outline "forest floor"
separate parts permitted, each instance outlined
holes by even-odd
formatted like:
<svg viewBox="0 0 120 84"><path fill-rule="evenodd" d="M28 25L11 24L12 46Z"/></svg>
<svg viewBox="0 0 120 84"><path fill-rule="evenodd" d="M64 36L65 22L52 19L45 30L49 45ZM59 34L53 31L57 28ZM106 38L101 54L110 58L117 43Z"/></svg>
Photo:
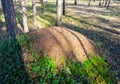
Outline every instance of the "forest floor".
<svg viewBox="0 0 120 84"><path fill-rule="evenodd" d="M85 35L89 38L93 40L97 45L98 47L102 48L102 55L106 61L109 65L111 70L111 72L115 74L117 80L118 79L120 82L120 5L119 5L120 3L113 3L109 5L111 6L107 9L104 7L99 7L97 2L93 2L91 6L89 6L88 8L87 3L83 2L79 2L78 5L68 4L66 8L67 14L68 16L73 18L74 19L79 21L80 23L80 25L73 25L77 23L75 23L68 25L69 24L64 24L69 28L79 32ZM84 24L84 26L81 26L81 24ZM84 19L81 19L82 18Z"/></svg>
<svg viewBox="0 0 120 84"><path fill-rule="evenodd" d="M103 56L105 60L109 65L111 72L115 75L117 80L120 81L120 6L120 2L115 3L111 3L109 9L107 9L104 7L100 7L98 6L98 2L93 2L91 3L92 5L88 7L86 2L82 2L82 1L77 4L79 5L74 5L67 2L66 7L66 15L64 15L62 19L63 23L62 26L65 27L69 28L73 30L81 33L87 37L95 42L98 48L100 48L100 52L101 56ZM55 26L56 22L56 7L55 3L49 3L47 2L45 6L45 10L44 13L41 13L41 8L38 2L37 7L37 14L38 26L39 28L44 27ZM5 25L3 17L4 17L0 9L0 40L1 40L6 36L6 32ZM15 7L16 11L17 19L18 23L18 27L22 27L22 20L20 8L20 5L17 4ZM32 28L32 18L31 20L32 14L32 6L28 4L27 8L28 12L28 24L29 28Z"/></svg>

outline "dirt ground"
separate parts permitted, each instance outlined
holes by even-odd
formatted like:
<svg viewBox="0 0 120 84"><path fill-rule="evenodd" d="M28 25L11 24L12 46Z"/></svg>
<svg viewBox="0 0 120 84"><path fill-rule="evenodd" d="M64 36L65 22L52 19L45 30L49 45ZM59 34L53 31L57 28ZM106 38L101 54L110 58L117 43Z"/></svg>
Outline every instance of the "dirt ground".
<svg viewBox="0 0 120 84"><path fill-rule="evenodd" d="M93 2L92 1L91 6L88 7L86 2L80 1L77 5L69 4L67 1L66 8L66 17L69 17L73 19L78 21L79 23L77 24L82 24L86 27L85 28L78 25L70 24L63 22L63 26L64 26L71 29L81 33L85 35L87 37L94 41L97 45L97 46L101 48L101 54L104 58L107 63L109 64L111 72L114 73L115 76L118 81L120 81L120 2L112 3L110 5L109 9L107 9L104 7L99 7L98 4L100 2ZM6 36L6 32L4 20L2 19L3 17L0 10L0 41ZM66 22L72 23L67 20ZM82 21L81 19L82 17Z"/></svg>
<svg viewBox="0 0 120 84"><path fill-rule="evenodd" d="M66 10L68 15L71 16L76 19L79 19L79 17L83 17L84 19L88 20L88 22L83 20L84 21L79 21L82 22L84 24L88 24L90 25L88 29L81 28L78 26L68 27L79 32L85 35L89 38L96 42L96 44L102 48L102 53L106 52L105 53L105 54L106 55L102 54L105 59L106 62L109 63L110 68L112 73L115 75L117 80L120 81L120 2L112 3L110 5L109 9L107 9L104 7L99 7L98 4L100 2L93 2L89 8L87 5L87 3L81 2L80 1L77 5L69 4L67 4ZM71 25L66 25L69 26ZM107 51L107 55L106 53ZM89 22L90 21L92 22Z"/></svg>

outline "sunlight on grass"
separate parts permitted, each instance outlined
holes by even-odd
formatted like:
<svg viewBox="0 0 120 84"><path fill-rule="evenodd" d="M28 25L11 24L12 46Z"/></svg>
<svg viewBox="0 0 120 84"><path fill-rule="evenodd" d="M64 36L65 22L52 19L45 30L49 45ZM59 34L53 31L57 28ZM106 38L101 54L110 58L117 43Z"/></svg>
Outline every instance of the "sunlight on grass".
<svg viewBox="0 0 120 84"><path fill-rule="evenodd" d="M88 84L112 84L111 74L110 74L108 66L106 62L99 56L90 58L89 60L82 63L82 64L79 62L75 62L68 60L66 63L67 65L58 69L56 65L54 63L53 59L46 57L42 57L35 53L30 46L30 38L26 36L22 35L18 37L17 44L15 40L16 45L11 45L15 42L14 41L8 42L9 41L4 41L0 46L0 54L1 60L0 58L0 63L2 63L2 68L0 68L0 75L3 80L1 81L4 83L22 83L26 83L26 82L34 84L35 83L52 83L57 84L62 83L77 84L75 83L83 84L87 83ZM21 48L14 46L17 45L19 43L24 50L24 51L29 50L29 58L30 56L34 58L33 61L28 60L24 61L24 65L23 63L24 57L23 59L21 55L20 57L21 50L20 53L17 53L17 50ZM24 70L20 70L20 69L24 69ZM15 61L13 60L18 59ZM3 56L4 54L5 58ZM2 51L5 50L4 52ZM26 72L27 70L27 74ZM24 68L25 66L25 69ZM5 75L2 75L3 74Z"/></svg>
<svg viewBox="0 0 120 84"><path fill-rule="evenodd" d="M80 84L84 84L88 83L93 84L113 84L114 77L112 73L110 73L108 65L101 56L94 57L94 58L90 57L90 59L81 63L82 62L75 62L71 61L71 60L66 62L66 66L62 67L62 69L58 69L56 65L54 63L53 59L45 57L41 57L32 50L32 46L30 44L30 38L26 36L22 35L20 35L15 41L15 45L11 45L14 44L14 41L8 42L9 41L4 41L0 43L0 61L2 68L0 68L0 75L3 80L2 81L9 83L13 82L13 81L17 83L22 81L24 84L27 80L30 83L36 82L37 83L49 83L58 84L60 83L65 84L63 83L74 84L78 83ZM101 28L92 32L90 30L94 27L103 27L111 25L112 26L119 27L120 10L120 6L117 6L107 10L111 11L113 12L104 12L106 10L105 8L103 12L101 12L94 15L96 16L84 17L81 15L76 15L74 14L75 10L73 9L67 9L66 14L65 16L62 16L62 21L63 25L62 26L70 28L74 30L76 30L83 33L96 42L97 47L101 48L101 46L103 47L107 47L104 45L108 45L109 42L113 43L114 42L119 42L119 37L104 32ZM41 11L41 7L40 3L37 3L37 24L38 28L42 28L51 26L55 26L56 22L56 3L51 0L49 4L49 2L45 4L45 10L42 14ZM29 29L32 29L33 27L32 10L32 6L31 1L28 1L27 6L28 23ZM0 18L0 42L2 38L3 39L6 33L5 22L3 13L1 13ZM18 24L17 24L19 28L22 28L22 14L20 10L21 9L19 5L15 4L17 20ZM109 52L107 51L111 49L109 48L114 46L108 46L106 51L101 51L104 52ZM106 44L103 44L104 40L106 40ZM74 1L69 1L73 4L74 4ZM18 46L19 43L21 47L15 47ZM22 53L21 46L23 48L23 52ZM85 0L86 5L88 1ZM91 5L95 4L93 1ZM80 11L82 10L83 12L83 9L79 9ZM17 53L18 50L21 53ZM20 55L24 55L23 57ZM24 60L24 65L23 63Z"/></svg>

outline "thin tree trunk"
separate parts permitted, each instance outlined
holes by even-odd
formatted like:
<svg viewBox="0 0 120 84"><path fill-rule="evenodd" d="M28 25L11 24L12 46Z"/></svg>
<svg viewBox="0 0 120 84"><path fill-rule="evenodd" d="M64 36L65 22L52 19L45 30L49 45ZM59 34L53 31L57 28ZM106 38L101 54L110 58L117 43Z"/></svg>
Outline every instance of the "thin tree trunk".
<svg viewBox="0 0 120 84"><path fill-rule="evenodd" d="M91 4L91 0L89 0L88 6L92 5Z"/></svg>
<svg viewBox="0 0 120 84"><path fill-rule="evenodd" d="M108 9L110 4L110 0L108 0L108 2L107 9Z"/></svg>
<svg viewBox="0 0 120 84"><path fill-rule="evenodd" d="M75 0L74 4L77 5L77 0Z"/></svg>
<svg viewBox="0 0 120 84"><path fill-rule="evenodd" d="M102 0L100 0L99 5L100 7L102 4Z"/></svg>
<svg viewBox="0 0 120 84"><path fill-rule="evenodd" d="M109 1L105 0L105 4L104 7L106 7L106 6L108 2Z"/></svg>
<svg viewBox="0 0 120 84"><path fill-rule="evenodd" d="M33 28L36 29L37 29L37 22L36 9L36 0L32 0L32 4L33 12Z"/></svg>
<svg viewBox="0 0 120 84"><path fill-rule="evenodd" d="M9 41L11 38L16 38L17 30L17 26L15 14L14 5L12 0L1 0L3 10L5 19L5 20L7 31Z"/></svg>
<svg viewBox="0 0 120 84"><path fill-rule="evenodd" d="M27 19L26 7L25 0L20 0L21 5L22 9L22 14L23 18L22 16L23 20L23 25L24 31L25 33L29 32L28 26Z"/></svg>
<svg viewBox="0 0 120 84"><path fill-rule="evenodd" d="M105 0L103 0L102 5L103 6L104 6Z"/></svg>
<svg viewBox="0 0 120 84"><path fill-rule="evenodd" d="M41 5L42 9L42 14L44 11L44 0L40 0Z"/></svg>
<svg viewBox="0 0 120 84"><path fill-rule="evenodd" d="M56 0L56 7L58 3L58 0Z"/></svg>
<svg viewBox="0 0 120 84"><path fill-rule="evenodd" d="M58 0L57 3L57 26L61 26L62 22L62 0Z"/></svg>
<svg viewBox="0 0 120 84"><path fill-rule="evenodd" d="M63 0L63 15L65 15L65 0Z"/></svg>

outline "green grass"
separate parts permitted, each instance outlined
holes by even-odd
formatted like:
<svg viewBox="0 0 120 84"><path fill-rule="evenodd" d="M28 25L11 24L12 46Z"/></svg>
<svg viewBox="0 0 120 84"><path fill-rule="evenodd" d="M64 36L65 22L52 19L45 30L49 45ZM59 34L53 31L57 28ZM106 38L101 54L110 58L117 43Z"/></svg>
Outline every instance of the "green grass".
<svg viewBox="0 0 120 84"><path fill-rule="evenodd" d="M53 59L49 58L45 56L40 56L37 53L33 52L32 47L30 44L30 39L28 36L24 35L20 35L16 40L13 40L9 42L7 40L0 42L0 83L7 84L11 83L20 84L24 84L28 83L29 84L40 83L40 84L44 83L48 83L59 84L59 83L64 84L68 83L69 84L87 84L85 83L92 84L112 84L116 83L111 79L117 79L113 78L113 73L110 73L108 65L101 56L98 56L94 58L90 58L89 60L82 63L78 62L74 62L70 60L66 62L66 66L65 66L60 69L58 69L56 65L54 63ZM63 23L62 27L63 26L72 29L81 33L96 42L97 46L101 48L101 47L107 49L109 52L111 47L112 49L114 46L120 44L117 42L119 42L118 38L117 38L110 34L106 34L106 33L102 31L92 30L92 28L96 26L100 20L104 23L109 25L110 23L106 19L94 17L90 18L86 18L81 16L76 16L74 15L72 16L67 13L62 19ZM38 28L44 27L55 26L56 22L56 8L55 3L47 3L45 6L45 10L42 14L41 11L41 7L38 3L37 11ZM27 5L28 13L27 11L28 17L28 22L29 28L32 28L32 24L33 22L31 17L32 17L31 5L29 4ZM18 23L22 28L22 19L20 11L19 12L19 8L16 12ZM116 13L103 13L99 15L114 17L118 17L120 15L119 14L115 12ZM0 29L1 29L5 26L4 23L3 14L0 16L2 16L0 22ZM25 55L27 55L28 55L29 59L25 61ZM114 8L118 10L120 7L116 7ZM2 37L3 36L0 31L0 37ZM23 55L26 51L27 54ZM34 60L30 60L30 59L33 59ZM102 21L107 21L105 22Z"/></svg>
<svg viewBox="0 0 120 84"><path fill-rule="evenodd" d="M77 61L75 62L74 60L74 62L70 60L66 61L66 65L60 68L57 67L52 59L46 56L40 56L32 50L32 46L30 44L30 39L28 36L24 35L21 35L17 37L19 38L9 41L6 40L0 44L0 83L4 83L7 84L11 83L24 84L28 83L29 84L39 83L40 84L46 83L53 84L93 84L113 84L114 82L112 79L112 75L109 70L108 65L100 56L92 57L90 57L88 61L84 61L83 63ZM28 60L26 62L22 53L23 50L29 52L28 56L34 59L33 61Z"/></svg>

